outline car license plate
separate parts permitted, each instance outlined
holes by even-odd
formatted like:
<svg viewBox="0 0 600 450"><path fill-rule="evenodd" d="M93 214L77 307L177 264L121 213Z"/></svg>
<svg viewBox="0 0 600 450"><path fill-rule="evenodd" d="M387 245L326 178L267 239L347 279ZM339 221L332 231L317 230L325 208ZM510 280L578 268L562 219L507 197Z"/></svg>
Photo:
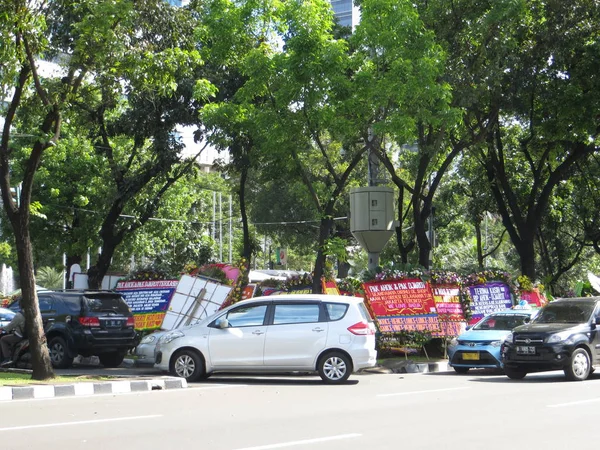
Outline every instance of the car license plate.
<svg viewBox="0 0 600 450"><path fill-rule="evenodd" d="M105 323L106 327L113 328L118 328L122 326L122 321L118 320L107 320Z"/></svg>
<svg viewBox="0 0 600 450"><path fill-rule="evenodd" d="M517 353L520 354L530 354L535 355L536 351L534 346L517 346Z"/></svg>
<svg viewBox="0 0 600 450"><path fill-rule="evenodd" d="M463 353L462 355L462 359L465 360L473 360L475 361L480 359L479 353L475 352L473 353Z"/></svg>

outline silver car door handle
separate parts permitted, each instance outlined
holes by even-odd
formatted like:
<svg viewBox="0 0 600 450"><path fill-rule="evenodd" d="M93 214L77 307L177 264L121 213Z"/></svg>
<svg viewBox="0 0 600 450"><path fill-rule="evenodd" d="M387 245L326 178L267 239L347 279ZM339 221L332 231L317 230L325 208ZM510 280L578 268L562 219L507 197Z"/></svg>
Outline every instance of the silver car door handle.
<svg viewBox="0 0 600 450"><path fill-rule="evenodd" d="M257 335L265 334L264 333L264 332L260 330L256 330L252 332L252 334Z"/></svg>
<svg viewBox="0 0 600 450"><path fill-rule="evenodd" d="M313 328L312 331L319 332L325 331L324 329L317 327L318 328Z"/></svg>

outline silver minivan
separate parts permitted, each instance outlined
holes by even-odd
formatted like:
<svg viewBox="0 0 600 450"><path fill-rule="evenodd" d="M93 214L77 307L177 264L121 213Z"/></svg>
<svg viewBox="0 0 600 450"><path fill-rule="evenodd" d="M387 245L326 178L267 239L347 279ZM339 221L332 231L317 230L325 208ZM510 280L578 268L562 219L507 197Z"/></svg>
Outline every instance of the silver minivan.
<svg viewBox="0 0 600 450"><path fill-rule="evenodd" d="M362 299L357 297L309 294L291 294L256 298L240 302L226 308L190 327L170 331L159 338L155 350L155 367L192 382L218 372L245 373L317 372L326 383L341 383L346 381L352 372L376 365L375 334L375 325Z"/></svg>

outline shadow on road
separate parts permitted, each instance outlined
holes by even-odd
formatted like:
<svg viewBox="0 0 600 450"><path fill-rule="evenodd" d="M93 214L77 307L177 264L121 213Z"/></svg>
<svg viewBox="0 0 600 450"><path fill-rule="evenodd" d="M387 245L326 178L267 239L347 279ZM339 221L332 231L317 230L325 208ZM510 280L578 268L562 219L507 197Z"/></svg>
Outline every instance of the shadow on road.
<svg viewBox="0 0 600 450"><path fill-rule="evenodd" d="M535 384L560 383L564 382L569 383L570 381L566 379L562 371L552 371L550 372L538 372L529 374L524 378L520 380L513 380L503 375L492 377L480 377L469 379L469 381L479 383L485 383L512 384L516 383L527 384ZM596 381L600 381L600 374L593 373L585 382ZM462 375L467 377L470 375Z"/></svg>
<svg viewBox="0 0 600 450"><path fill-rule="evenodd" d="M264 375L257 376L251 375L231 375L221 374L212 376L208 379L195 383L190 383L190 385L230 384L265 385L282 385L297 386L320 385L326 385L321 379L312 375L293 375L290 377L285 377L281 375L272 375L274 376ZM347 381L339 386L355 385L360 382L355 379L350 379Z"/></svg>

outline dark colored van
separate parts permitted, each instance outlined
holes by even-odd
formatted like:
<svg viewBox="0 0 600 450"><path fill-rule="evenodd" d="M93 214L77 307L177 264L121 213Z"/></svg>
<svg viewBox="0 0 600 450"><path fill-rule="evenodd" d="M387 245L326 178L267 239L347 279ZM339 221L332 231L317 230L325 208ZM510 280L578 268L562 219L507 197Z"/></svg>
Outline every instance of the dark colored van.
<svg viewBox="0 0 600 450"><path fill-rule="evenodd" d="M134 319L130 309L120 293L113 291L66 290L62 291L38 291L39 304L52 364L56 368L69 368L77 354L87 357L96 355L105 367L116 367L121 364L127 352L136 346L138 340L134 325Z"/></svg>

